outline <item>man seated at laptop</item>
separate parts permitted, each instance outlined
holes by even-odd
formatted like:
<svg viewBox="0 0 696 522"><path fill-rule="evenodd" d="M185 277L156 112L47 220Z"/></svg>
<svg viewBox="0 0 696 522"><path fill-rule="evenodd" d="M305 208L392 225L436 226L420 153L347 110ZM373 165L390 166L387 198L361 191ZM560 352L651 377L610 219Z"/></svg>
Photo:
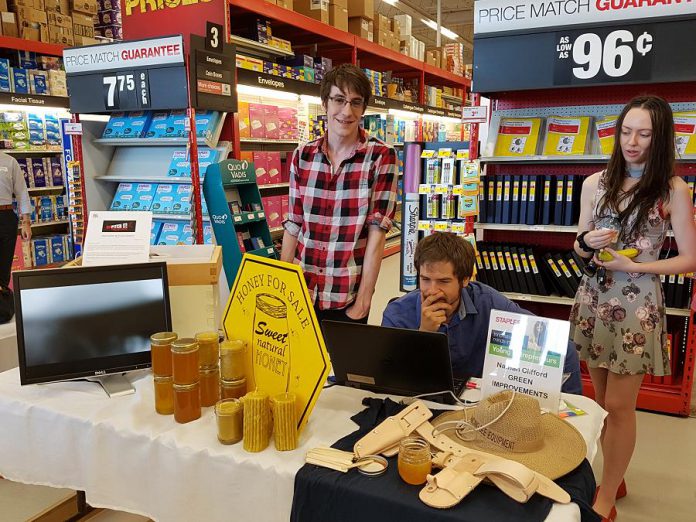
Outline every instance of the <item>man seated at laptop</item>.
<svg viewBox="0 0 696 522"><path fill-rule="evenodd" d="M382 326L415 329L423 331L447 333L454 377L481 376L483 370L490 313L492 309L524 314L533 315L489 286L472 280L476 252L470 243L452 233L434 233L419 242L415 251L414 262L419 274L420 289L411 292L389 303L383 314ZM570 374L562 386L562 391L577 394L582 393L579 360L574 344L569 341L563 374Z"/></svg>

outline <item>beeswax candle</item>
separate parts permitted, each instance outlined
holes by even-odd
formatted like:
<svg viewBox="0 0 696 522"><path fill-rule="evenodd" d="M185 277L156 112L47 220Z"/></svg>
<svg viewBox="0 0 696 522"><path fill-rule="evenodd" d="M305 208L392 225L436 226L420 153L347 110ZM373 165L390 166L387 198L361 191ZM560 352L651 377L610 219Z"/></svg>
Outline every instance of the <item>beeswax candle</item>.
<svg viewBox="0 0 696 522"><path fill-rule="evenodd" d="M274 396L271 401L273 416L274 436L275 446L278 451L286 451L295 449L297 446L297 428L295 404L296 404L296 395L290 392L286 392Z"/></svg>
<svg viewBox="0 0 696 522"><path fill-rule="evenodd" d="M260 391L256 390L246 394L243 399L244 408L243 445L244 449L249 452L259 452L265 449L269 443L271 423L269 399L268 395Z"/></svg>

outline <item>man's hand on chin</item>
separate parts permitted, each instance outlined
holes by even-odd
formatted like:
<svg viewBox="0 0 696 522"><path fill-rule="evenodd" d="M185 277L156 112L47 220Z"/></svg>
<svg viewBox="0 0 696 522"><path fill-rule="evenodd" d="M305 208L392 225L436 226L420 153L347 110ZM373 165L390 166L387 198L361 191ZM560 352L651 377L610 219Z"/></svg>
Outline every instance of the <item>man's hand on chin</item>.
<svg viewBox="0 0 696 522"><path fill-rule="evenodd" d="M446 323L448 315L451 314L452 306L446 302L446 295L442 292L438 292L424 298L422 302L421 319L419 331L437 332L442 324Z"/></svg>

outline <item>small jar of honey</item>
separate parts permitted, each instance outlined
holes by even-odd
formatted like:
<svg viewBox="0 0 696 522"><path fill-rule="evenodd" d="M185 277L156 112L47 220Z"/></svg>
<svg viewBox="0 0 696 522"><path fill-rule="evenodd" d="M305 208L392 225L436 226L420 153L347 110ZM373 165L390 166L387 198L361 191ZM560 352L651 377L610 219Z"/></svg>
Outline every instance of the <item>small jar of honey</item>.
<svg viewBox="0 0 696 522"><path fill-rule="evenodd" d="M216 332L211 331L207 332L196 333L195 338L199 346L199 364L201 368L208 368L217 367L219 364L219 334Z"/></svg>
<svg viewBox="0 0 696 522"><path fill-rule="evenodd" d="M173 384L174 394L174 417L177 423L186 423L197 419L201 417L200 387L198 382L185 385Z"/></svg>
<svg viewBox="0 0 696 522"><path fill-rule="evenodd" d="M237 399L225 399L218 402L215 409L218 431L218 440L223 444L233 444L242 440L243 436L243 405L241 401Z"/></svg>
<svg viewBox="0 0 696 522"><path fill-rule="evenodd" d="M398 471L400 476L407 484L418 485L426 483L427 475L431 473L432 467L432 462L430 448L430 444L425 440L419 437L407 437L400 441L398 459Z"/></svg>
<svg viewBox="0 0 696 522"><path fill-rule="evenodd" d="M224 380L232 381L241 379L245 377L245 367L246 345L243 340L234 339L223 341L220 346L221 375Z"/></svg>
<svg viewBox="0 0 696 522"><path fill-rule="evenodd" d="M200 370L200 390L201 406L206 407L213 406L220 400L220 372L218 366L211 368L205 368Z"/></svg>
<svg viewBox="0 0 696 522"><path fill-rule="evenodd" d="M155 409L158 414L167 415L174 413L174 399L173 380L171 376L154 376Z"/></svg>
<svg viewBox="0 0 696 522"><path fill-rule="evenodd" d="M191 338L183 338L173 341L171 345L172 369L173 382L177 385L184 385L196 383L199 379L199 347L197 341Z"/></svg>
<svg viewBox="0 0 696 522"><path fill-rule="evenodd" d="M159 332L150 336L151 349L152 371L155 376L172 376L172 364L171 345L178 337L176 333L172 332Z"/></svg>
<svg viewBox="0 0 696 522"><path fill-rule="evenodd" d="M237 380L229 380L221 379L221 399L239 398L243 397L247 391L247 387L246 378L242 378Z"/></svg>

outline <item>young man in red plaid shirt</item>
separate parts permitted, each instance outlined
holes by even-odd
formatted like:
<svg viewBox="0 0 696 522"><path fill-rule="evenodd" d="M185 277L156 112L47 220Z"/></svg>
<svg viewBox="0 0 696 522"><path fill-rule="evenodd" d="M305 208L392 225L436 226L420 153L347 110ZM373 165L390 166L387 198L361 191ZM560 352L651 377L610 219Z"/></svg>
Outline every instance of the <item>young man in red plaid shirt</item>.
<svg viewBox="0 0 696 522"><path fill-rule="evenodd" d="M300 146L293 154L290 171L289 213L285 221L281 260L300 263L320 322L324 319L367 322L372 298L381 264L386 234L391 228L396 206L397 171L395 150L383 142L367 134L359 125L371 97L371 83L361 69L352 64L342 64L326 74L320 88L322 104L327 116L327 132L323 137Z"/></svg>

